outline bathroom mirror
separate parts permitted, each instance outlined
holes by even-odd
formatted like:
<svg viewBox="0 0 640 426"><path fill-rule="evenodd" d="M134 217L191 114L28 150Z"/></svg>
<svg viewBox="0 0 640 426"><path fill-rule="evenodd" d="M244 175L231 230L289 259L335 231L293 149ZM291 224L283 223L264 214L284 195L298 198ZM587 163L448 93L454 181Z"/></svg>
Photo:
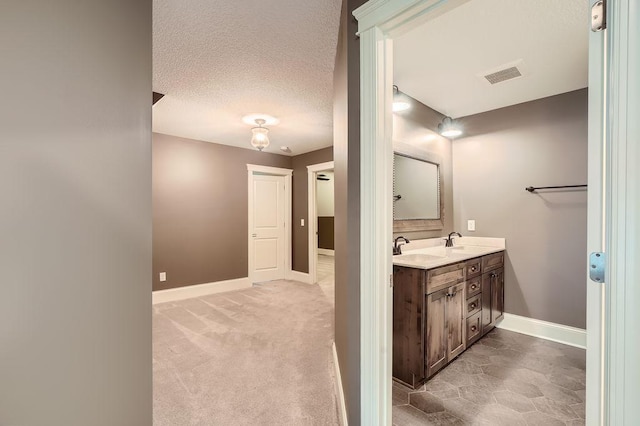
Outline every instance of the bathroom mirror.
<svg viewBox="0 0 640 426"><path fill-rule="evenodd" d="M408 153L395 151L394 156L393 187L393 198L394 232L439 230L443 229L443 217L442 182L440 165L426 154L418 155L414 152Z"/></svg>

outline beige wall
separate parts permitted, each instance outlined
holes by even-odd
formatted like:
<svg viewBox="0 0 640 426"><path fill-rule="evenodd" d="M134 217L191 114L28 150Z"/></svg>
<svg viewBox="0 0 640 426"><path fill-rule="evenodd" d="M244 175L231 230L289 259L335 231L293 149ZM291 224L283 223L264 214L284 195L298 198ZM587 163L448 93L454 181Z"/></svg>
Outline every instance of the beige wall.
<svg viewBox="0 0 640 426"><path fill-rule="evenodd" d="M292 163L291 157L260 152L253 149L246 149L153 133L153 289L158 290L246 277L248 276L248 199L247 164L254 164L291 169ZM167 281L159 282L159 272L167 272Z"/></svg>
<svg viewBox="0 0 640 426"><path fill-rule="evenodd" d="M469 136L453 142L455 228L466 235L500 237L506 237L507 251L505 270L505 312L582 328L586 326L586 292L585 283L586 269L587 191L569 191L530 193L523 189L528 186L546 186L576 184L585 184L587 179L587 89L560 95L468 117L461 119ZM476 232L465 232L468 218L476 220Z"/></svg>
<svg viewBox="0 0 640 426"><path fill-rule="evenodd" d="M359 41L356 35L357 23L351 14L365 0L344 0L343 5L339 41L334 72L334 118L335 210L335 341L345 395L349 423L355 425L360 424L360 217L360 138Z"/></svg>
<svg viewBox="0 0 640 426"><path fill-rule="evenodd" d="M0 425L152 425L151 280L151 33L152 5L150 0L114 1L91 0L77 1L7 0L0 7L0 56L2 60L0 119L0 268L2 272L0 304Z"/></svg>
<svg viewBox="0 0 640 426"><path fill-rule="evenodd" d="M444 202L444 229L436 231L406 232L394 233L394 237L401 235L411 239L433 238L448 235L454 228L453 184L452 147L451 141L437 134L437 127L444 115L414 99L406 96L406 100L411 104L411 108L405 111L393 114L393 132L394 150L398 145L398 143L410 145L413 149L426 153L431 158L438 158L442 175L442 194ZM425 139L426 134L433 138Z"/></svg>
<svg viewBox="0 0 640 426"><path fill-rule="evenodd" d="M248 217L247 164L253 164L293 169L292 188L292 264L294 270L308 273L308 254L307 165L331 161L333 157L332 147L292 157L154 133L153 144L153 290L159 290L246 277L248 273ZM159 272L167 272L167 281L159 282ZM300 218L305 220L305 227L301 226Z"/></svg>

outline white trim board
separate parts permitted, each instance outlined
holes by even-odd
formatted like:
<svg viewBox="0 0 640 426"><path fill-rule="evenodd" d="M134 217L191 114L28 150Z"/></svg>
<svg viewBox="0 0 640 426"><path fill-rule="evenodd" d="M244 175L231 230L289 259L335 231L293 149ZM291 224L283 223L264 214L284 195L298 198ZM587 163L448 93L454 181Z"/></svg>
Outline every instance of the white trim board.
<svg viewBox="0 0 640 426"><path fill-rule="evenodd" d="M301 282L306 284L310 284L310 277L308 273L305 273L293 270L290 270L286 272L286 274L285 279L290 280Z"/></svg>
<svg viewBox="0 0 640 426"><path fill-rule="evenodd" d="M497 324L497 328L515 332L564 344L584 349L586 349L586 330L578 328L512 314L504 313L504 317L502 321Z"/></svg>
<svg viewBox="0 0 640 426"><path fill-rule="evenodd" d="M325 249L319 248L317 249L318 255L336 256L335 255L335 251L330 249Z"/></svg>
<svg viewBox="0 0 640 426"><path fill-rule="evenodd" d="M162 303L194 298L211 294L220 293L253 287L246 276L243 278L214 282L155 291L152 292L152 304Z"/></svg>
<svg viewBox="0 0 640 426"><path fill-rule="evenodd" d="M338 413L340 425L344 426L348 426L348 421L345 401L340 369L335 342L333 342L332 345L333 361L335 372L335 381L337 403L338 409Z"/></svg>

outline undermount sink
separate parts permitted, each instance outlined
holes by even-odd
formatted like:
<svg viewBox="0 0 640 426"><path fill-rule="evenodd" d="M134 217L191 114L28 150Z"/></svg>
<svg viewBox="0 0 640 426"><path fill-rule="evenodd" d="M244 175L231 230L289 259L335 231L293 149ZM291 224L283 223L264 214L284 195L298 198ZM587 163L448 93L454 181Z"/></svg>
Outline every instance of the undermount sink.
<svg viewBox="0 0 640 426"><path fill-rule="evenodd" d="M427 254L419 253L415 253L413 254L406 254L394 256L394 261L402 262L415 263L424 263L430 261L442 259L445 256L436 256Z"/></svg>

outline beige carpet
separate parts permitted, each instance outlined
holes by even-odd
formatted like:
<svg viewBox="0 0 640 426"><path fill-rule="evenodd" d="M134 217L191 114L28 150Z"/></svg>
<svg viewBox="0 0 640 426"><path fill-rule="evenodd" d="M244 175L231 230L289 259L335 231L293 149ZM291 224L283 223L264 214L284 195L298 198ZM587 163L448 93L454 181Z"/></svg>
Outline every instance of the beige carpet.
<svg viewBox="0 0 640 426"><path fill-rule="evenodd" d="M287 281L276 281L248 289L153 306L154 425L338 425L331 346L333 335L333 305L319 286Z"/></svg>

